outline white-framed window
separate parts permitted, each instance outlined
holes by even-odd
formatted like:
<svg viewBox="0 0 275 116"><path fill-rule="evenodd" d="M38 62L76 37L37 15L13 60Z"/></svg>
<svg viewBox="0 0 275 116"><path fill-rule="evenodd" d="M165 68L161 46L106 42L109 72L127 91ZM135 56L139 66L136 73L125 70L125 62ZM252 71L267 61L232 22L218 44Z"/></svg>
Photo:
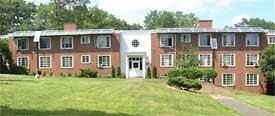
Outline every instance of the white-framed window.
<svg viewBox="0 0 275 116"><path fill-rule="evenodd" d="M268 44L275 44L275 36L269 36L268 39Z"/></svg>
<svg viewBox="0 0 275 116"><path fill-rule="evenodd" d="M29 48L29 39L27 38L17 38L16 41L17 45L17 49L20 50L28 50Z"/></svg>
<svg viewBox="0 0 275 116"><path fill-rule="evenodd" d="M43 69L50 68L51 68L52 64L51 60L51 56L39 56L39 68Z"/></svg>
<svg viewBox="0 0 275 116"><path fill-rule="evenodd" d="M246 54L246 66L257 66L258 65L259 55L260 54Z"/></svg>
<svg viewBox="0 0 275 116"><path fill-rule="evenodd" d="M158 35L160 36L160 47L172 47L173 45L173 40L174 42L173 38L174 39L172 34L162 34Z"/></svg>
<svg viewBox="0 0 275 116"><path fill-rule="evenodd" d="M235 66L235 54L222 54L221 56L221 60L222 66L227 66L231 67Z"/></svg>
<svg viewBox="0 0 275 116"><path fill-rule="evenodd" d="M99 55L101 56L97 56L97 60L98 64L97 66L103 68L110 68L111 66L111 56L109 55Z"/></svg>
<svg viewBox="0 0 275 116"><path fill-rule="evenodd" d="M210 47L211 39L212 38L211 34L199 34L199 40L198 38L199 46L200 47Z"/></svg>
<svg viewBox="0 0 275 116"><path fill-rule="evenodd" d="M29 57L27 56L20 56L22 57L17 57L17 66L22 66L26 68L29 68Z"/></svg>
<svg viewBox="0 0 275 116"><path fill-rule="evenodd" d="M47 50L51 49L51 38L49 37L41 37L39 43L39 49L42 50Z"/></svg>
<svg viewBox="0 0 275 116"><path fill-rule="evenodd" d="M246 46L249 47L255 47L259 46L259 34L246 34Z"/></svg>
<svg viewBox="0 0 275 116"><path fill-rule="evenodd" d="M191 41L191 34L181 34L181 42L188 43L192 42Z"/></svg>
<svg viewBox="0 0 275 116"><path fill-rule="evenodd" d="M160 57L160 67L173 67L174 62L174 58L173 54L161 54Z"/></svg>
<svg viewBox="0 0 275 116"><path fill-rule="evenodd" d="M222 86L234 86L235 84L235 73L223 73L222 76Z"/></svg>
<svg viewBox="0 0 275 116"><path fill-rule="evenodd" d="M235 47L235 34L222 34L222 46L227 47Z"/></svg>
<svg viewBox="0 0 275 116"><path fill-rule="evenodd" d="M212 65L212 54L199 54L199 61L201 62L200 65L202 67L211 67Z"/></svg>
<svg viewBox="0 0 275 116"><path fill-rule="evenodd" d="M61 68L73 68L74 66L74 59L72 55L63 55L65 56L61 56Z"/></svg>
<svg viewBox="0 0 275 116"><path fill-rule="evenodd" d="M73 37L71 36L65 36L61 37L60 41L60 45L61 49L73 49Z"/></svg>
<svg viewBox="0 0 275 116"><path fill-rule="evenodd" d="M246 84L245 82L246 86L258 86L259 84L259 74L253 73L246 73Z"/></svg>
<svg viewBox="0 0 275 116"><path fill-rule="evenodd" d="M90 44L90 36L81 36L81 44Z"/></svg>
<svg viewBox="0 0 275 116"><path fill-rule="evenodd" d="M86 64L90 63L91 57L90 59L90 55L82 55L81 58L81 62L82 64Z"/></svg>
<svg viewBox="0 0 275 116"><path fill-rule="evenodd" d="M111 48L111 36L109 35L100 35L98 36L97 37L96 42L97 48Z"/></svg>

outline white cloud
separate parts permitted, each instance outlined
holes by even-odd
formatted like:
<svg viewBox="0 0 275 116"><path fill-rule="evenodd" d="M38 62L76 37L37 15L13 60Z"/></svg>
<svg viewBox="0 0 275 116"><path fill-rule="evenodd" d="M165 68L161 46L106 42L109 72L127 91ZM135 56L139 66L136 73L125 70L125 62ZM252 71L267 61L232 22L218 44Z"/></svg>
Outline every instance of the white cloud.
<svg viewBox="0 0 275 116"><path fill-rule="evenodd" d="M232 19L232 24L236 24L242 22L242 20L243 18L250 19L250 16L246 14L240 14L242 15L234 16Z"/></svg>

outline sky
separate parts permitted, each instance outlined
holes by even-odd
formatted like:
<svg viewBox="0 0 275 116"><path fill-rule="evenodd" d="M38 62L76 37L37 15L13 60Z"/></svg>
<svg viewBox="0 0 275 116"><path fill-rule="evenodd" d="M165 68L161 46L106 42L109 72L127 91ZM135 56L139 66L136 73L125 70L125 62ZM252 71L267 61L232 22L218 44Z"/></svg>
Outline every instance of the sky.
<svg viewBox="0 0 275 116"><path fill-rule="evenodd" d="M221 28L225 26L232 26L236 23L240 22L242 18L253 18L257 17L266 20L275 22L275 0L91 0L91 6L95 5L100 8L107 11L112 14L119 18L126 20L130 24L134 23L138 23L143 25L144 18L150 10L161 10L178 11L182 11L185 13L194 13L200 19L213 19L213 28ZM46 4L51 0L24 0L29 2L33 2L37 4L43 3Z"/></svg>

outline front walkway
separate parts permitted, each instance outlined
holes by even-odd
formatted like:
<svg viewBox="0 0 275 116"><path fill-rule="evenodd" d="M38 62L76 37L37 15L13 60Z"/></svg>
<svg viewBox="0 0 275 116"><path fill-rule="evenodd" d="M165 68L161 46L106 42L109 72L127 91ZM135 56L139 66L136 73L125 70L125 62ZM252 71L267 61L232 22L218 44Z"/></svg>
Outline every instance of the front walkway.
<svg viewBox="0 0 275 116"><path fill-rule="evenodd" d="M274 115L268 112L266 112L260 109L247 104L228 96L235 94L233 90L234 89L218 87L208 83L204 83L206 84L203 84L203 88L200 91L200 92L208 94L214 99L215 99L221 103L222 104L240 113L245 116L274 116Z"/></svg>

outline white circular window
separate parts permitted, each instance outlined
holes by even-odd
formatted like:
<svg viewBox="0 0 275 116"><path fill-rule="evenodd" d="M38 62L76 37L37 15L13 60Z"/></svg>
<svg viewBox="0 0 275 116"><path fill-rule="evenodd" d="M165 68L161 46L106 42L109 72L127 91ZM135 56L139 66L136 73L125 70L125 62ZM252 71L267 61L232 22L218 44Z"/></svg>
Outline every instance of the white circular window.
<svg viewBox="0 0 275 116"><path fill-rule="evenodd" d="M139 41L137 40L133 40L132 43L133 47L138 47L139 45Z"/></svg>

